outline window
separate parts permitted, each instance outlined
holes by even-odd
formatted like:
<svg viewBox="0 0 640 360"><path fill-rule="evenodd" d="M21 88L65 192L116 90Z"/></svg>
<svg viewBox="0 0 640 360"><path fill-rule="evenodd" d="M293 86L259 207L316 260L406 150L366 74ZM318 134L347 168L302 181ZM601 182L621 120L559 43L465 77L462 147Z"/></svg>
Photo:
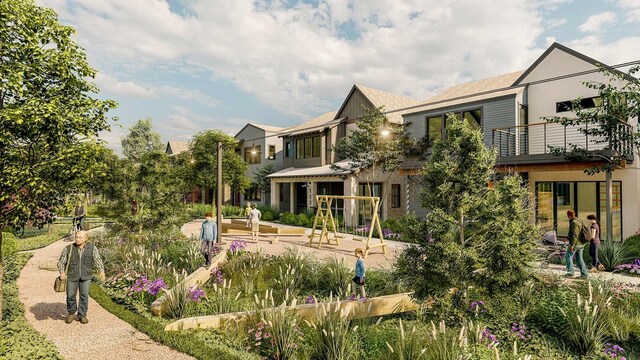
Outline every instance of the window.
<svg viewBox="0 0 640 360"><path fill-rule="evenodd" d="M273 145L269 145L269 149L268 158L270 160L275 160L276 158L276 147Z"/></svg>
<svg viewBox="0 0 640 360"><path fill-rule="evenodd" d="M290 158L294 157L294 141L287 141L285 144L285 156Z"/></svg>
<svg viewBox="0 0 640 360"><path fill-rule="evenodd" d="M316 136L314 137L310 137L296 140L296 158L300 159L301 158L305 158L320 157L321 141L321 136Z"/></svg>
<svg viewBox="0 0 640 360"><path fill-rule="evenodd" d="M602 106L602 101L601 97L597 96L597 97L582 98L579 103L580 108L587 109ZM556 102L556 113L576 110L574 104L572 100L568 100L566 101Z"/></svg>
<svg viewBox="0 0 640 360"><path fill-rule="evenodd" d="M399 208L401 205L401 189L400 184L392 184L392 208Z"/></svg>
<svg viewBox="0 0 640 360"><path fill-rule="evenodd" d="M431 147L437 141L442 139L443 128L444 128L443 124L443 120L442 116L438 116L432 117L427 118L428 146Z"/></svg>
<svg viewBox="0 0 640 360"><path fill-rule="evenodd" d="M426 121L427 125L427 146L432 147L435 141L440 140L444 137L446 126L446 120L449 116L453 116L458 120L463 120L469 124L472 129L482 130L482 109L474 109L472 110L468 110L437 115L427 117Z"/></svg>
<svg viewBox="0 0 640 360"><path fill-rule="evenodd" d="M251 146L249 147L245 147L244 150L244 159L247 164L260 164L262 155L261 150L261 146Z"/></svg>
<svg viewBox="0 0 640 360"><path fill-rule="evenodd" d="M253 186L246 190L244 195L245 201L261 201L261 195L257 188Z"/></svg>

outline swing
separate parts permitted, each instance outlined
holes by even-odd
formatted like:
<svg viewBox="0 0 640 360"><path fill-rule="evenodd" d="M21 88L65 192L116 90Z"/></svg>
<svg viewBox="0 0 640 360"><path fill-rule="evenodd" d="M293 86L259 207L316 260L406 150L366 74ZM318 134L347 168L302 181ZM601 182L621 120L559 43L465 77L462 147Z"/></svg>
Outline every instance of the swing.
<svg viewBox="0 0 640 360"><path fill-rule="evenodd" d="M317 210L308 244L310 247L315 245L319 249L324 238L329 245L340 245L339 239L344 237L338 234L333 214L332 215L331 207L333 200L337 199L361 200L370 202L372 210L372 217L370 226L367 230L366 242L366 248L364 252L365 258L371 248L382 247L383 254L386 254L386 245L383 238L378 211L380 204L380 197L364 196L321 195L316 195ZM381 243L375 244L371 243L374 227L378 232ZM316 227L321 223L323 228L316 235L317 230ZM314 239L317 235L318 239L317 244L314 244ZM333 232L333 237L329 237L329 232Z"/></svg>

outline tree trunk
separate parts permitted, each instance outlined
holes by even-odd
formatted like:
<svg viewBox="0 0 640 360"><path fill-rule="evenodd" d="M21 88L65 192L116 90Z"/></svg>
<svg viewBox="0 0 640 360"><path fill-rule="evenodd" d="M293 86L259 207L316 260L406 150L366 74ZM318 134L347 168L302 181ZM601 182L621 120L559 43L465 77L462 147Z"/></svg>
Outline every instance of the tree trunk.
<svg viewBox="0 0 640 360"><path fill-rule="evenodd" d="M3 274L3 270L4 262L3 264L2 245L2 227L0 227L0 321L2 321L3 316L2 312L3 296L3 280L2 282Z"/></svg>
<svg viewBox="0 0 640 360"><path fill-rule="evenodd" d="M613 241L613 235L612 212L612 171L606 171L606 208L607 236L607 240Z"/></svg>

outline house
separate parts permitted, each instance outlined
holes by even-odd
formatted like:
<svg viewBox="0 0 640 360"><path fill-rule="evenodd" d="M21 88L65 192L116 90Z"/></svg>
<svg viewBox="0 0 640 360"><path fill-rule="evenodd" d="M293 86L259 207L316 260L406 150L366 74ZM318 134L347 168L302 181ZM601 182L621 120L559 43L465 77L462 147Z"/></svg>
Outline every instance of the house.
<svg viewBox="0 0 640 360"><path fill-rule="evenodd" d="M259 169L269 165L276 171L281 170L283 166L283 145L279 136L284 130L283 128L262 124L248 123L234 136L239 142L239 146L237 150L248 166L245 176L253 181ZM253 184L247 190L242 193L234 190L233 195L232 204L242 206L247 202L256 203L263 205L271 205L269 193L264 194Z"/></svg>
<svg viewBox="0 0 640 360"><path fill-rule="evenodd" d="M607 65L555 42L527 69L513 82L512 87L519 87L524 89L523 104L526 108L524 121L506 128L492 129L492 136L499 151L498 164L503 171L515 171L525 175L530 191L535 197L536 221L546 229L556 229L559 236L565 236L568 231L567 209L575 209L578 217L585 218L589 214L595 214L600 221L603 236L607 238L605 174L588 175L583 171L598 162L574 162L550 154L550 146L564 147L574 144L589 151L602 151L605 145L579 132L575 128L547 122L544 117L557 116L572 117L571 100L581 98L582 108L601 106L597 91L586 87L582 82L609 82L608 78L598 71L599 67ZM613 172L612 213L613 239L623 239L635 233L640 226L639 198L640 194L640 181L637 156L629 145L626 166ZM636 131L637 119L621 126L620 131Z"/></svg>
<svg viewBox="0 0 640 360"><path fill-rule="evenodd" d="M590 176L584 173L585 168L593 166L594 162L573 162L550 153L550 146L562 147L575 144L592 151L602 150L603 144L582 134L574 128L546 122L545 117L571 115L571 100L582 97L583 107L599 106L597 91L586 87L584 81L609 81L597 70L602 63L555 42L526 70L452 87L410 109L403 109L403 117L410 133L417 139L423 139L428 149L430 143L444 136L445 115L452 113L482 130L485 144L496 148L498 170L503 173L519 173L526 182L534 201L537 223L549 230L555 229L559 236L566 236L568 229L566 210L575 209L579 217L584 218L589 214L595 214L601 222L602 234L606 236L606 209L605 174ZM640 182L637 156L630 153L625 169L615 171L613 177L613 238L618 239L634 234L640 226L640 214L637 200L640 195ZM415 180L423 161L405 161L402 171L406 178L406 211L422 217L428 212L420 204L419 188ZM628 123L628 131L635 127Z"/></svg>
<svg viewBox="0 0 640 360"><path fill-rule="evenodd" d="M176 141L170 140L167 144L165 152L166 152L166 154L171 156L176 155L185 151L188 151L189 147L189 143L184 141Z"/></svg>
<svg viewBox="0 0 640 360"><path fill-rule="evenodd" d="M389 121L400 123L403 117L396 109L409 107L418 104L417 100L359 85L354 84L338 111L325 113L300 125L288 129L281 135L284 149L283 169L270 175L271 181L271 202L282 211L298 213L308 210L315 210L315 195L321 194L334 195L372 195L379 196L385 193L390 195L382 203L380 214L383 219L402 215L401 193L403 186L400 174L371 176L372 174L361 173L357 174L341 170L332 170L331 164L347 166L348 160L337 158L332 149L338 140L356 128L356 120L371 108L384 106ZM334 203L334 215L343 218L346 225L364 225L371 215L367 210L368 205L361 201L349 200L339 200Z"/></svg>

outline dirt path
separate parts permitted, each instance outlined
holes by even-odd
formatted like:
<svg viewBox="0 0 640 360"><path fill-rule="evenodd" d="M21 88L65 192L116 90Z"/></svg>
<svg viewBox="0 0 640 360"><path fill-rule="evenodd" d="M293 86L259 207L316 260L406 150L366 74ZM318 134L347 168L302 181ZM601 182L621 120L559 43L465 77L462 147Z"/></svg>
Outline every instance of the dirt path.
<svg viewBox="0 0 640 360"><path fill-rule="evenodd" d="M111 314L90 298L87 316L89 323L84 325L77 321L67 325L64 321L66 315L65 294L53 292L53 283L58 274L56 265L63 247L71 243L59 241L44 248L33 251L34 255L22 270L18 279L19 297L25 308L25 317L32 326L55 344L65 359L183 359L194 359L165 346L156 343L124 321Z"/></svg>

